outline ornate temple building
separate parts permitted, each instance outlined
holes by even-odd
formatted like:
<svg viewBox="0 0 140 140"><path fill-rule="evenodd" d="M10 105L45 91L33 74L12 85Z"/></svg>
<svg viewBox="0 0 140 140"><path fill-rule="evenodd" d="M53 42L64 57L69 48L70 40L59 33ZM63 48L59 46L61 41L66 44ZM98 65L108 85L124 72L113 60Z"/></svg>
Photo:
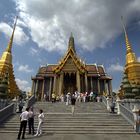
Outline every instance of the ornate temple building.
<svg viewBox="0 0 140 140"><path fill-rule="evenodd" d="M90 92L92 91L97 94L101 95L105 92L106 92L111 95L112 91L112 87L111 83L112 77L108 76L105 70L103 65L90 64L86 64L78 57L76 53L74 41L74 37L71 35L69 39L68 48L65 54L58 64L49 64L46 66L40 67L35 77L32 77L32 94L35 95L38 100L42 100L44 97L44 95L48 97L49 100L51 100L51 95L53 92L57 96L59 96L63 94L67 94L68 92L72 93L76 91L81 92Z"/></svg>
<svg viewBox="0 0 140 140"><path fill-rule="evenodd" d="M12 47L14 35L16 25L17 19L16 17L16 22L15 22L12 34L10 40L6 49L3 53L1 58L0 61L0 77L6 77L4 76L8 75L8 96L12 98L13 98L19 94L19 89L16 83L13 69L12 60Z"/></svg>

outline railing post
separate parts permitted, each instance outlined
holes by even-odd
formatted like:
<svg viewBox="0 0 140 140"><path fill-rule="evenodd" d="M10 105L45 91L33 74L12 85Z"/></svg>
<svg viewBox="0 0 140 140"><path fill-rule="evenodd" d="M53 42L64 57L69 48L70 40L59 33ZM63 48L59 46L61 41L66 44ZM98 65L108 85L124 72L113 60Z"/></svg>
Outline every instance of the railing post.
<svg viewBox="0 0 140 140"><path fill-rule="evenodd" d="M119 97L118 96L116 101L117 105L117 114L120 115L120 105L119 105L121 101Z"/></svg>
<svg viewBox="0 0 140 140"><path fill-rule="evenodd" d="M109 98L109 97L106 98L107 102L107 110L110 111Z"/></svg>

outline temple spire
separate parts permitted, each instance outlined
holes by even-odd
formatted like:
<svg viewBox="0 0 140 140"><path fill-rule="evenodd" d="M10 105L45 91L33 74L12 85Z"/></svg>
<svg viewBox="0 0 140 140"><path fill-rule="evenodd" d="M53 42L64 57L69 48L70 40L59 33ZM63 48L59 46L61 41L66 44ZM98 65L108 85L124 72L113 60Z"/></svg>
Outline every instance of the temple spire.
<svg viewBox="0 0 140 140"><path fill-rule="evenodd" d="M11 53L11 50L13 42L14 34L17 22L17 17L18 19L17 15L15 21L12 34L10 40L6 49L7 52Z"/></svg>
<svg viewBox="0 0 140 140"><path fill-rule="evenodd" d="M123 20L123 17L121 17L122 23L123 28L125 36L126 48L126 64L130 63L131 62L136 62L136 57L132 50L131 44L130 44L126 30Z"/></svg>
<svg viewBox="0 0 140 140"><path fill-rule="evenodd" d="M72 33L71 31L71 35L69 39L69 43L68 47L73 49L75 51L73 52L77 52L75 50L74 38Z"/></svg>
<svg viewBox="0 0 140 140"><path fill-rule="evenodd" d="M17 20L17 16L15 22L15 24L14 25L12 34L10 40L6 49L3 53L1 58L0 61L0 75L2 75L2 77L7 74L8 74L8 93L7 93L9 97L13 98L18 95L19 95L19 89L16 83L15 77L14 75L14 71L12 61L12 51L11 53L12 46L14 35L16 24Z"/></svg>

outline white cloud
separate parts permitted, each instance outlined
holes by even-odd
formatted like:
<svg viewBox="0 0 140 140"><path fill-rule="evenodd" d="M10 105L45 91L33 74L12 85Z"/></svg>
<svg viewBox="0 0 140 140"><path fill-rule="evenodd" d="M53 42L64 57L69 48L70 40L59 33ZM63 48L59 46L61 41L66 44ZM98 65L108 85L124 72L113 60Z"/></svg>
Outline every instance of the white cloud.
<svg viewBox="0 0 140 140"><path fill-rule="evenodd" d="M17 25L23 27L27 27L27 25L22 19L21 21L18 17L17 24Z"/></svg>
<svg viewBox="0 0 140 140"><path fill-rule="evenodd" d="M24 80L22 80L18 78L15 79L17 84L21 90L28 92L31 90L31 87L29 87L29 82Z"/></svg>
<svg viewBox="0 0 140 140"><path fill-rule="evenodd" d="M23 45L22 44L27 42L29 38L24 32L22 28L20 26L16 26L16 28L14 36L14 42L19 45ZM6 23L2 22L0 24L0 32L2 32L7 36L10 38L12 34L13 29Z"/></svg>
<svg viewBox="0 0 140 140"><path fill-rule="evenodd" d="M28 65L20 65L18 69L18 71L29 73L33 71L34 70L30 69Z"/></svg>
<svg viewBox="0 0 140 140"><path fill-rule="evenodd" d="M140 7L139 9L140 1L138 0L118 0L114 1L110 0L106 1L97 0L91 1L93 0L81 0L83 1L75 0L71 0L67 1L63 0L60 1L56 0L51 1L49 0L16 0L17 10L19 12L20 18L26 24L30 31L31 36L33 41L37 43L40 48L44 48L48 51L64 51L67 47L68 37L70 36L70 32L73 32L74 36L79 47L89 50L92 50L98 47L104 47L106 43L116 37L122 30L120 19L121 16L123 15L128 18L124 20L128 23L134 18L139 17Z"/></svg>
<svg viewBox="0 0 140 140"><path fill-rule="evenodd" d="M137 58L138 62L140 62L140 57Z"/></svg>
<svg viewBox="0 0 140 140"><path fill-rule="evenodd" d="M119 72L123 71L124 67L122 66L118 63L114 64L111 64L109 68L107 70L110 72Z"/></svg>
<svg viewBox="0 0 140 140"><path fill-rule="evenodd" d="M34 48L30 48L30 54L34 55L38 54L38 50Z"/></svg>

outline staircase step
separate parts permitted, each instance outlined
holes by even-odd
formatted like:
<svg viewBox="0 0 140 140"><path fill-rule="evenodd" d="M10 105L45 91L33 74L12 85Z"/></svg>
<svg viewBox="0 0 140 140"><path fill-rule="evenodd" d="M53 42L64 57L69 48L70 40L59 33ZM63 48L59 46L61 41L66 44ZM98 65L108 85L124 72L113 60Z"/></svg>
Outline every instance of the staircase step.
<svg viewBox="0 0 140 140"><path fill-rule="evenodd" d="M137 134L133 131L124 132L120 131L96 131L98 130L94 131L93 130L91 131L80 131L82 130L78 131L73 130L69 131L43 131L43 133L50 134L135 134L135 135ZM7 130L3 130L1 131L0 132L1 133L18 133L18 131L13 130L9 130L5 131Z"/></svg>
<svg viewBox="0 0 140 140"><path fill-rule="evenodd" d="M38 109L43 109L45 116L44 122L42 128L43 128L43 132L49 134L100 134L136 134L131 125L121 116L116 114L112 114L108 112L103 104L104 103L92 103L94 102L88 103L77 103L75 109L76 107L76 112L74 116L71 115L71 106L66 106L65 103L56 103L52 104L52 103L41 102L37 102L34 106L34 111L38 113ZM19 129L20 123L19 119L20 113L10 117L5 123L0 125L0 133L18 133ZM38 117L37 119L38 114L36 114L35 119L35 128L37 128L38 122ZM28 129L27 127L27 131L28 133Z"/></svg>

